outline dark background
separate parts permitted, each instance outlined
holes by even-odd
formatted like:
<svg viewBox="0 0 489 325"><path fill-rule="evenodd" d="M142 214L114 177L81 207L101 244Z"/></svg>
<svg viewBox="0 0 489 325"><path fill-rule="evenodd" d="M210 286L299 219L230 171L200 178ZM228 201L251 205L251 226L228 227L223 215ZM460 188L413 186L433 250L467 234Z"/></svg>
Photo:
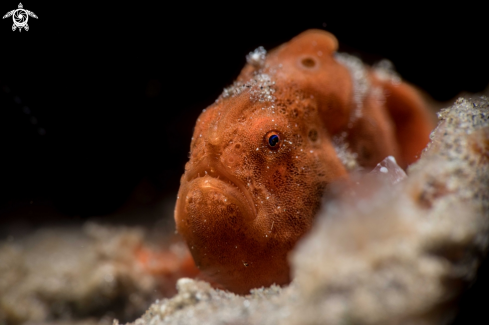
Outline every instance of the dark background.
<svg viewBox="0 0 489 325"><path fill-rule="evenodd" d="M359 6L351 3L341 6L325 2L321 5L299 2L294 7L265 10L262 2L234 2L219 6L195 5L184 2L168 6L162 1L155 3L134 2L130 5L76 5L65 2L59 5L31 1L23 2L24 8L33 11L40 19L29 18L30 31L11 32L12 18L0 20L0 193L0 236L7 236L14 225L21 224L29 229L52 223L78 221L95 216L101 218L144 206L153 206L164 199L173 204L187 157L193 125L200 111L214 101L225 86L231 83L245 63L245 54L261 45L270 50L310 27L331 31L340 41L340 50L357 54L370 63L382 58L389 58L404 79L422 89L438 101L449 101L462 91L477 92L486 89L489 79L489 65L486 46L488 33L487 20L482 9L461 7L430 9L402 4L394 6ZM0 16L17 7L18 2L2 0Z"/></svg>

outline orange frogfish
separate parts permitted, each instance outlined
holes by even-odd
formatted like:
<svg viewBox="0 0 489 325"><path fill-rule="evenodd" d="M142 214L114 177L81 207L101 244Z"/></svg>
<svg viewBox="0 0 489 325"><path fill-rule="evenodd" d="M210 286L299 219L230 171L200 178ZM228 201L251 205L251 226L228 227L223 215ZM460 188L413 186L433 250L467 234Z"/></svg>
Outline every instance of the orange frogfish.
<svg viewBox="0 0 489 325"><path fill-rule="evenodd" d="M361 168L369 170L388 156L393 156L402 168L415 161L429 140L429 135L434 125L427 108L413 88L404 83L384 64L371 68L364 65L358 58L337 52L338 42L332 34L321 30L308 30L268 53L261 47L248 55L246 65L233 85L225 89L221 96L201 114L197 121L191 143L191 154L182 177L175 210L176 229L185 240L197 267L205 278L221 287L240 294L248 293L250 289L273 284L283 285L290 282L290 272L287 256L296 243L310 228L320 205L324 190L333 181L348 178L350 170Z"/></svg>

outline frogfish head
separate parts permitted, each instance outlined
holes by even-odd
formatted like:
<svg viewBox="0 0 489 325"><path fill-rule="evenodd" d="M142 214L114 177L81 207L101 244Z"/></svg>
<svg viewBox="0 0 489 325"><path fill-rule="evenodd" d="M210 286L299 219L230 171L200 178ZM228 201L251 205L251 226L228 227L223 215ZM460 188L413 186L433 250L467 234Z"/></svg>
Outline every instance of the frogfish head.
<svg viewBox="0 0 489 325"><path fill-rule="evenodd" d="M215 103L203 111L197 121L192 139L190 159L181 180L175 212L176 230L184 237L197 266L206 278L235 293L248 293L250 288L288 283L290 279L287 255L301 236L307 232L319 207L325 187L333 181L346 176L347 172L336 153L322 115L335 103L343 101L341 95L325 95L328 91L343 94L333 89L343 86L327 80L319 85L313 81L320 65L331 65L331 71L345 73L333 60L332 54L335 49L335 41L330 34L318 36L312 33L316 44L315 53L323 53L311 59L290 45L280 47L265 58L251 57L235 83L225 90ZM330 129L345 122L347 114L342 111L335 115L333 111L328 121ZM351 96L347 92L343 97Z"/></svg>

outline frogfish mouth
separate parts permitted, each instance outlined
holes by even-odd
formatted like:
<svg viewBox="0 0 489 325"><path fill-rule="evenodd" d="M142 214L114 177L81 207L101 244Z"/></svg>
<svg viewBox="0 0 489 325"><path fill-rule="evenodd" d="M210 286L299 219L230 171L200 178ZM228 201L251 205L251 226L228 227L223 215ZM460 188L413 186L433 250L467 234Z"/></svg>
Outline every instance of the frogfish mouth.
<svg viewBox="0 0 489 325"><path fill-rule="evenodd" d="M337 52L337 39L329 33L319 30L308 30L268 53L261 47L247 55L247 64L233 85L225 89L217 101L204 110L197 120L191 144L190 158L182 177L175 210L177 232L182 235L202 276L222 288L241 294L248 293L250 289L273 284L283 285L290 282L290 270L286 255L309 229L318 210L324 190L333 181L347 178L352 170L372 168L387 156L394 156L403 168L414 161L428 142L433 123L424 104L412 87L402 82L386 62L372 68L365 66L358 58Z"/></svg>

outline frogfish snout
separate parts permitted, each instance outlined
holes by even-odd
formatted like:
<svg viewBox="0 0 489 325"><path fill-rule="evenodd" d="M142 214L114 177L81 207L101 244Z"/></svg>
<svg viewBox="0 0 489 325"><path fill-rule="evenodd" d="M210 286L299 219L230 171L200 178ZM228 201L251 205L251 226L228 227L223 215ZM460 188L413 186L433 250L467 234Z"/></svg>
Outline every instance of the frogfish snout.
<svg viewBox="0 0 489 325"><path fill-rule="evenodd" d="M179 225L188 225L193 229L196 227L204 231L217 225L222 224L236 225L239 220L251 222L256 217L256 211L248 192L241 182L227 172L223 167L216 164L211 165L207 159L192 170L185 173L182 179L176 211L177 226L177 230L184 232L184 229L180 229Z"/></svg>

